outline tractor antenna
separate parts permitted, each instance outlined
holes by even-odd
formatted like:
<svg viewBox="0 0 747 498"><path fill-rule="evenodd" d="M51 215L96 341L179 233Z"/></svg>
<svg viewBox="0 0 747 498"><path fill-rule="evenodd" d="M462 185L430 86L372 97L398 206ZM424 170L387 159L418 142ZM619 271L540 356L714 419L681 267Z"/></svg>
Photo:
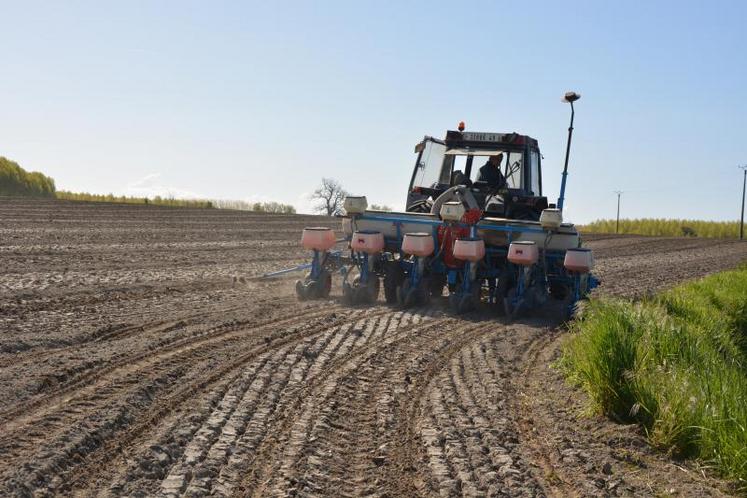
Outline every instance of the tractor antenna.
<svg viewBox="0 0 747 498"><path fill-rule="evenodd" d="M562 211L564 202L564 196L566 184L568 165L572 137L574 116L575 114L573 103L581 98L580 94L569 90L563 97L562 101L570 104L571 112L570 124L568 130L568 135L564 169L562 175L560 195L557 205L558 209Z"/></svg>

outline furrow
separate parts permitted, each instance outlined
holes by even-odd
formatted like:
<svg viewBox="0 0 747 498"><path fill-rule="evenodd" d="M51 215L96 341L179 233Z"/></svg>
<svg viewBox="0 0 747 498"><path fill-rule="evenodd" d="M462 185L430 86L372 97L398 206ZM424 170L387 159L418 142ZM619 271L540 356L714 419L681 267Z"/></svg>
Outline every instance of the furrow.
<svg viewBox="0 0 747 498"><path fill-rule="evenodd" d="M84 456L105 446L111 446L118 441L115 434L130 426L136 421L141 421L136 426L140 432L152 425L147 417L172 408L172 403L179 404L210 384L224 381L219 372L228 373L235 370L248 360L267 350L330 329L327 323L317 329L312 322L311 327L284 337L281 333L278 338L258 347L253 344L248 344L248 352L239 355L235 361L223 362L224 367L207 375L185 375L185 368L194 362L209 367L211 362L210 350L194 352L192 362L182 358L174 358L155 369L166 373L141 387L129 396L121 397L113 406L109 400L119 391L140 383L137 372L132 372L126 377L79 401L80 407L69 403L61 405L62 411L58 414L47 416L35 425L55 429L57 436L50 436L45 432L32 431L23 438L21 444L9 445L16 460L24 458L24 454L34 455L32 467L26 466L23 475L34 474L36 478L30 479L24 478L34 489L51 486L56 488L70 476L75 483L81 480L80 474L65 476L66 470L87 462ZM208 379L174 389L182 378ZM35 441L42 437L49 441L48 446L42 446L40 456ZM55 482L48 482L48 474L59 474ZM156 394L171 389L174 393L166 396ZM6 475L4 479L14 481L13 475ZM145 420L136 416L140 413L146 413ZM59 441L64 441L64 448L59 448ZM101 404L102 410L95 409L96 404ZM354 312L354 317L364 312ZM52 467L56 472L49 472Z"/></svg>
<svg viewBox="0 0 747 498"><path fill-rule="evenodd" d="M245 331L248 326L252 326L252 322L229 322L209 329L203 333L184 339L177 340L171 343L159 344L156 354L150 350L124 357L76 377L65 385L57 388L53 394L15 405L12 409L0 414L0 418L5 419L5 432L9 433L33 421L33 417L39 417L63 404L68 403L77 397L84 397L101 388L101 384L111 378L119 377L134 369L144 369L157 362L176 355L188 354L197 349L215 345L216 341L219 343L236 339L237 334ZM329 311L321 311L301 319L297 317L279 319L256 326L252 331L254 336L266 330L312 320L329 314Z"/></svg>
<svg viewBox="0 0 747 498"><path fill-rule="evenodd" d="M344 405L333 400L346 373L354 371L358 365L374 352L378 342L389 343L394 341L406 331L413 332L409 324L415 320L420 321L420 317L413 319L416 313L397 313L389 320L367 330L380 337L374 347L369 339L364 341L365 346L353 352L351 347L343 347L338 353L336 361L332 362L323 377L317 377L318 382L311 382L306 391L307 395L300 403L297 414L286 423L286 432L281 436L283 443L282 451L276 457L265 457L266 460L278 460L279 464L255 470L247 485L254 495L280 493L283 488L295 489L299 479L298 470L304 466L302 462L311 463L315 462L312 457L307 458L310 442L313 442L329 423L330 414ZM272 476L269 483L258 486L263 480L262 475ZM386 326L386 333L379 335ZM367 337L364 329L361 337Z"/></svg>

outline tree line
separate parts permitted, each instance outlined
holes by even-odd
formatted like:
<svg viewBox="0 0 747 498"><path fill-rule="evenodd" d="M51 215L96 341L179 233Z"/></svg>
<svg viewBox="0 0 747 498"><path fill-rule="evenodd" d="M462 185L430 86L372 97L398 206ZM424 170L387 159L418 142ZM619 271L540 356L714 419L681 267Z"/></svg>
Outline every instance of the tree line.
<svg viewBox="0 0 747 498"><path fill-rule="evenodd" d="M276 202L252 202L233 200L180 199L169 197L156 196L151 198L108 194L93 194L85 192L74 192L56 189L54 179L39 172L28 172L15 162L0 156L0 196L17 196L55 198L74 201L103 202L185 207L231 209L266 213L295 214L296 210L293 205ZM348 194L337 180L323 177L320 187L315 190L311 197L316 202L315 211L330 216L343 213L343 201ZM372 204L371 209L385 211L392 211L389 206Z"/></svg>
<svg viewBox="0 0 747 498"><path fill-rule="evenodd" d="M294 206L277 202L251 202L231 200L182 199L171 197L154 196L150 198L109 194L94 194L86 192L74 192L56 189L54 179L39 172L28 172L15 162L4 157L0 156L0 196L14 196L55 198L64 200L94 202L103 202L182 207L231 209L267 213L295 214L296 210Z"/></svg>
<svg viewBox="0 0 747 498"><path fill-rule="evenodd" d="M169 197L156 196L151 198L146 197L120 196L109 194L94 194L83 192L57 191L55 197L59 199L75 201L94 202L104 202L128 204L138 204L180 207L213 208L215 203L211 200L191 199L180 199Z"/></svg>
<svg viewBox="0 0 747 498"><path fill-rule="evenodd" d="M235 200L214 200L213 203L215 207L222 209L230 209L248 211L267 213L290 214L295 214L297 209L292 205L272 201L268 202L251 202Z"/></svg>
<svg viewBox="0 0 747 498"><path fill-rule="evenodd" d="M53 197L55 197L56 187L53 179L39 172L29 172L22 168L15 162L0 156L0 195L9 196Z"/></svg>

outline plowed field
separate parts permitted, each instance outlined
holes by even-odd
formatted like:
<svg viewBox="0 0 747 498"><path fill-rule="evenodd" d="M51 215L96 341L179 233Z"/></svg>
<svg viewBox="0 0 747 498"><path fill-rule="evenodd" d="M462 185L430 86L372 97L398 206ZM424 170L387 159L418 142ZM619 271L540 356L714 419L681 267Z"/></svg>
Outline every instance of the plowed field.
<svg viewBox="0 0 747 498"><path fill-rule="evenodd" d="M0 199L0 495L243 496L530 496L679 494L720 496L729 489L690 463L675 462L649 449L636 429L581 414L584 395L567 386L552 365L564 332L548 318L536 317L507 324L490 309L454 318L442 303L402 312L382 304L348 309L337 302L339 288L335 286L329 301L298 303L293 293L293 275L273 280L252 279L263 272L300 264L306 256L297 243L303 225L339 225L334 219L222 211ZM692 278L737 265L747 257L747 244L711 240L589 236L604 292L626 296L640 295Z"/></svg>

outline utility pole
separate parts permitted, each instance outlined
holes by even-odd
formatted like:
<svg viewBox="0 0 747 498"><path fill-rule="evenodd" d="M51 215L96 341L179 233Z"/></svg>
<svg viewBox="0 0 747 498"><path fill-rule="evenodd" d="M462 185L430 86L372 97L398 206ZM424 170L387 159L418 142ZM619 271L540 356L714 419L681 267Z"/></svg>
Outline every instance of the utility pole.
<svg viewBox="0 0 747 498"><path fill-rule="evenodd" d="M615 191L613 192L617 194L617 213L616 230L616 234L619 233L619 229L620 211L620 206L621 194L625 192L621 191Z"/></svg>
<svg viewBox="0 0 747 498"><path fill-rule="evenodd" d="M741 209L740 230L740 240L743 240L744 230L744 220L745 198L745 190L747 187L747 165L744 165L737 167L743 170L743 186L742 205Z"/></svg>

